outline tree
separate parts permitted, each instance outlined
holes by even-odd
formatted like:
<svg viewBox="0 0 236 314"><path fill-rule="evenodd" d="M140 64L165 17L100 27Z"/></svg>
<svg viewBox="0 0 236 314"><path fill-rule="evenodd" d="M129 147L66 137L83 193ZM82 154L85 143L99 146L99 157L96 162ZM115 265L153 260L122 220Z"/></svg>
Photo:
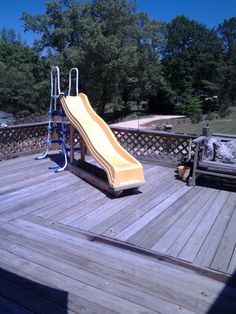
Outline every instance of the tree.
<svg viewBox="0 0 236 314"><path fill-rule="evenodd" d="M191 93L195 94L198 91L202 91L211 96L212 89L206 88L209 86L215 85L214 93L219 88L220 84L220 67L222 63L221 47L221 43L215 31L207 29L205 26L193 20L190 20L183 16L178 16L167 25L167 43L163 55L163 63L167 80L169 81L172 87L179 96L188 95Z"/></svg>
<svg viewBox="0 0 236 314"><path fill-rule="evenodd" d="M228 97L233 103L236 99L236 18L234 17L227 20L224 20L224 22L218 26L217 30L219 35L222 40L222 49L224 57L224 66L222 70L223 74L223 92L224 98Z"/></svg>
<svg viewBox="0 0 236 314"><path fill-rule="evenodd" d="M113 103L117 104L121 102L128 77L132 77L134 65L136 60L135 48L135 36L136 32L135 23L135 13L133 4L125 0L120 0L116 1L112 0L107 1L103 0L97 0L87 4L85 13L86 19L86 27L83 33L86 39L83 46L84 56L84 62L82 65L82 70L85 74L84 76L87 89L87 93L91 93L96 96L96 101L98 105L98 110L101 115L104 115L105 107L108 103ZM91 20L88 24L89 17L91 17Z"/></svg>
<svg viewBox="0 0 236 314"><path fill-rule="evenodd" d="M72 66L78 66L81 74L82 88L95 103L100 114L104 113L106 104L119 99L120 89L125 72L129 72L130 66L132 59L133 45L132 47L133 28L135 24L134 8L132 4L125 0L113 1L98 0L96 1L86 1L81 5L75 1L52 1L47 3L46 11L43 15L34 16L24 13L22 18L25 22L25 30L32 30L41 34L41 39L37 42L37 46L42 50L46 48L51 48L61 65L63 70L67 70Z"/></svg>
<svg viewBox="0 0 236 314"><path fill-rule="evenodd" d="M17 43L15 42L21 43L23 44L20 33L18 32L17 34L16 31L13 29L9 29L3 28L1 29L0 30L0 42Z"/></svg>
<svg viewBox="0 0 236 314"><path fill-rule="evenodd" d="M81 90L87 93L89 97L96 106L99 113L103 115L108 104L116 104L120 108L133 98L140 99L140 97L146 98L154 94L158 83L161 79L160 69L159 52L162 41L162 33L163 23L150 20L147 16L136 15L133 1L123 0L103 0L85 1L81 4L75 1L55 0L47 3L45 14L34 16L24 13L22 17L25 23L25 30L32 30L42 35L35 45L41 50L49 48L51 52L64 71L75 65L79 67L81 75Z"/></svg>
<svg viewBox="0 0 236 314"><path fill-rule="evenodd" d="M164 80L162 71L161 60L161 51L164 44L165 23L153 20L150 19L147 14L143 13L139 13L137 16L137 26L136 51L136 55L135 76L134 74L135 81L133 85L133 94L138 101L143 100L149 100L156 97L158 88L163 85ZM153 111L158 110L154 106Z"/></svg>
<svg viewBox="0 0 236 314"><path fill-rule="evenodd" d="M0 106L1 110L9 111L13 113L17 113L23 110L27 113L33 113L46 107L44 101L45 99L45 89L47 86L44 75L44 62L39 57L35 51L18 41L13 32L8 32L6 29L2 34L0 42L0 70L1 75L0 96Z"/></svg>
<svg viewBox="0 0 236 314"><path fill-rule="evenodd" d="M177 113L179 114L183 114L189 117L190 117L192 123L197 123L201 121L202 115L202 106L199 97L193 96L190 94L189 94L184 97L179 98L176 104L175 108Z"/></svg>

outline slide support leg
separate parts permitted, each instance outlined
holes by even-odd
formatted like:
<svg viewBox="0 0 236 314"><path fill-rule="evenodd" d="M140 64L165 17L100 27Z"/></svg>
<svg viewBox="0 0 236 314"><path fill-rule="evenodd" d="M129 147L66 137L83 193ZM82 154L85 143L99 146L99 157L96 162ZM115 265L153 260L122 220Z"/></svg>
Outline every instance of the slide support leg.
<svg viewBox="0 0 236 314"><path fill-rule="evenodd" d="M80 136L80 142L81 156L81 161L82 163L85 162L86 147L86 145L81 135Z"/></svg>
<svg viewBox="0 0 236 314"><path fill-rule="evenodd" d="M74 135L75 129L73 125L71 123L70 126L70 163L73 164L74 162L74 144L75 146L74 141Z"/></svg>

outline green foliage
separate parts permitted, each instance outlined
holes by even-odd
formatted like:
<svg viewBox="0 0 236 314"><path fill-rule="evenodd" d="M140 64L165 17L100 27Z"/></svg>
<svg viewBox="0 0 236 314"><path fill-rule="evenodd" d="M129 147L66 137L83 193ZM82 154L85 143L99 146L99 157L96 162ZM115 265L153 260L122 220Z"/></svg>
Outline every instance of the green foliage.
<svg viewBox="0 0 236 314"><path fill-rule="evenodd" d="M27 112L35 112L45 107L45 102L44 104L46 85L43 86L44 75L44 71L43 59L40 59L38 55L31 49L18 41L12 40L5 36L0 42L0 79L1 83L0 88L0 110L8 111L15 113L24 110Z"/></svg>
<svg viewBox="0 0 236 314"><path fill-rule="evenodd" d="M34 16L24 13L22 17L25 23L25 30L31 30L41 33L42 37L36 44L38 49L52 48L51 52L58 57L59 64L65 72L74 65L79 67L81 75L82 88L96 106L100 114L104 113L106 104L113 103L121 106L131 99L145 99L155 94L158 83L163 80L159 58L159 54L164 38L163 33L164 23L150 20L146 14L136 14L134 5L131 1L123 0L97 0L95 1L86 1L82 4L72 1L51 1L47 3L46 11L43 15Z"/></svg>
<svg viewBox="0 0 236 314"><path fill-rule="evenodd" d="M222 68L223 86L223 93L225 97L229 97L233 103L236 99L236 18L234 17L224 21L223 23L219 25L217 30L220 37L222 41L222 48L224 60L224 64Z"/></svg>
<svg viewBox="0 0 236 314"><path fill-rule="evenodd" d="M205 120L207 121L209 120L212 121L210 120L215 120L219 118L219 116L218 112L209 112L206 116Z"/></svg>
<svg viewBox="0 0 236 314"><path fill-rule="evenodd" d="M197 123L201 120L202 116L202 113L201 102L199 98L191 95L192 94L189 94L187 95L177 102L175 108L177 113L180 114L185 115L190 118L192 123Z"/></svg>
<svg viewBox="0 0 236 314"><path fill-rule="evenodd" d="M14 43L19 42L17 43L22 43L22 41L20 33L16 33L16 31L15 30L11 28L11 29L2 28L1 30L0 28L0 42L10 43Z"/></svg>
<svg viewBox="0 0 236 314"><path fill-rule="evenodd" d="M165 28L165 24L161 22L150 20L146 14L138 14L137 16L138 34L136 51L137 65L135 74L137 81L136 89L135 90L138 97L141 98L149 97L156 94L156 91L158 87L164 79L163 77L160 59L160 51L164 40L163 35Z"/></svg>
<svg viewBox="0 0 236 314"><path fill-rule="evenodd" d="M220 99L219 103L219 107L218 111L220 118L225 118L230 115L231 112L230 107L230 101L229 97L225 97L221 99Z"/></svg>
<svg viewBox="0 0 236 314"><path fill-rule="evenodd" d="M80 71L80 90L86 93L101 116L106 112L128 112L130 108L129 103L136 101L138 105L143 101L148 102L151 112L168 113L177 111L190 117L196 121L201 119L201 113L219 112L220 116L227 115L229 105L236 101L236 18L227 19L215 29L209 29L205 26L184 16L178 16L169 23L153 20L145 13L137 13L135 3L130 0L50 0L46 2L45 13L38 15L22 14L22 18L26 31L30 30L40 35L39 39L34 44L34 48L29 48L15 31L3 29L0 32L0 102L1 110L16 112L37 112L45 109L48 105L49 91L49 74L51 65L59 65L61 69L62 86L67 87L67 75L69 68L77 66Z"/></svg>
<svg viewBox="0 0 236 314"><path fill-rule="evenodd" d="M224 118L230 115L230 108L228 104L226 103L222 103L219 108L219 114L220 118Z"/></svg>
<svg viewBox="0 0 236 314"><path fill-rule="evenodd" d="M194 93L201 91L208 94L208 96L214 96L215 92L219 90L220 80L220 67L222 63L221 46L221 42L217 36L216 31L208 29L203 25L195 21L190 20L183 16L178 16L167 25L167 43L164 52L164 57L163 61L166 77L171 84L172 88L176 91L178 95L185 95L190 89Z"/></svg>

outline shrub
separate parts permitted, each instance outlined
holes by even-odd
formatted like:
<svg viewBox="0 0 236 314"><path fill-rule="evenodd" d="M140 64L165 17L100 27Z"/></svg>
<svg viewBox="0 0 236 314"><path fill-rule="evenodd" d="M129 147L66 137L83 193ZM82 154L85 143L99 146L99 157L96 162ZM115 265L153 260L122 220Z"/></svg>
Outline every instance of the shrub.
<svg viewBox="0 0 236 314"><path fill-rule="evenodd" d="M177 103L175 107L177 113L185 115L190 118L192 123L197 123L201 121L202 117L202 113L201 102L199 98L195 96L189 95L185 96L187 97L182 98L182 101Z"/></svg>
<svg viewBox="0 0 236 314"><path fill-rule="evenodd" d="M206 120L214 120L219 118L219 113L217 112L208 112L208 114L206 116Z"/></svg>
<svg viewBox="0 0 236 314"><path fill-rule="evenodd" d="M230 110L229 104L226 102L224 102L220 104L219 109L219 114L220 118L224 118L228 116L229 116L231 111Z"/></svg>
<svg viewBox="0 0 236 314"><path fill-rule="evenodd" d="M198 111L197 111L195 112L194 112L190 118L192 123L195 124L199 123L202 119L202 113Z"/></svg>

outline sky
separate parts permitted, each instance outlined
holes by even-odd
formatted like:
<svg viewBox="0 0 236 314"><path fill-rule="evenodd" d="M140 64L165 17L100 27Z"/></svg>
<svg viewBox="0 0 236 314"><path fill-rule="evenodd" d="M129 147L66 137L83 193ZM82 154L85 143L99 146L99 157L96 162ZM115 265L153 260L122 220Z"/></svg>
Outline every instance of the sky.
<svg viewBox="0 0 236 314"><path fill-rule="evenodd" d="M169 22L176 16L182 14L191 19L193 19L206 25L207 27L212 28L223 22L223 20L231 17L236 16L236 0L136 0L137 6L137 11L147 12L151 18L163 21ZM24 33L23 21L19 20L23 11L34 15L43 13L45 10L45 0L0 0L0 28L13 28L20 32L24 41L31 45L33 42L35 35L31 32Z"/></svg>

